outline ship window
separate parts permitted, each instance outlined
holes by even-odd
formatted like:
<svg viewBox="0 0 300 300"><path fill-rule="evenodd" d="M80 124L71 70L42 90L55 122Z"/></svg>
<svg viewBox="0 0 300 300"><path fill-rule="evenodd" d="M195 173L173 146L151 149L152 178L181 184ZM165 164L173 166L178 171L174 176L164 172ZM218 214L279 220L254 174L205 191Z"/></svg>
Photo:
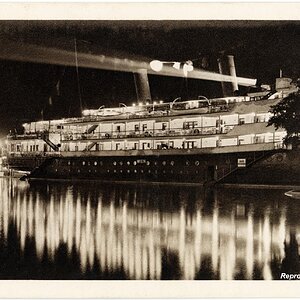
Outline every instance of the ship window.
<svg viewBox="0 0 300 300"><path fill-rule="evenodd" d="M88 166L90 166L90 162L88 162Z"/></svg>
<svg viewBox="0 0 300 300"><path fill-rule="evenodd" d="M137 123L134 127L134 129L135 131L139 131L139 125Z"/></svg>
<svg viewBox="0 0 300 300"><path fill-rule="evenodd" d="M87 163L84 161L83 160L82 165L85 165Z"/></svg>
<svg viewBox="0 0 300 300"><path fill-rule="evenodd" d="M142 127L143 132L146 131L147 127L147 124L143 124Z"/></svg>
<svg viewBox="0 0 300 300"><path fill-rule="evenodd" d="M114 168L114 173L116 173L116 170Z"/></svg>
<svg viewBox="0 0 300 300"><path fill-rule="evenodd" d="M77 172L80 173L80 169L78 169Z"/></svg>
<svg viewBox="0 0 300 300"><path fill-rule="evenodd" d="M148 170L148 173L151 173L151 170Z"/></svg>
<svg viewBox="0 0 300 300"><path fill-rule="evenodd" d="M150 161L148 161L145 163L149 166L150 165Z"/></svg>
<svg viewBox="0 0 300 300"><path fill-rule="evenodd" d="M163 174L167 173L165 172L167 171L163 170Z"/></svg>
<svg viewBox="0 0 300 300"><path fill-rule="evenodd" d="M36 145L36 151L38 151L39 145ZM19 151L20 151L20 150L19 149Z"/></svg>
<svg viewBox="0 0 300 300"><path fill-rule="evenodd" d="M189 166L190 164L190 162L188 161L186 161L186 165Z"/></svg>
<svg viewBox="0 0 300 300"><path fill-rule="evenodd" d="M163 165L165 166L166 165L166 161L163 161L162 164Z"/></svg>
<svg viewBox="0 0 300 300"><path fill-rule="evenodd" d="M167 123L162 123L162 130L166 130L167 128Z"/></svg>
<svg viewBox="0 0 300 300"><path fill-rule="evenodd" d="M142 173L144 173L144 170L139 171Z"/></svg>
<svg viewBox="0 0 300 300"><path fill-rule="evenodd" d="M154 163L155 167L157 165L157 161L155 161Z"/></svg>
<svg viewBox="0 0 300 300"><path fill-rule="evenodd" d="M120 173L123 173L123 170L120 170Z"/></svg>
<svg viewBox="0 0 300 300"><path fill-rule="evenodd" d="M121 131L121 127L119 125L116 127L116 131L119 133Z"/></svg>
<svg viewBox="0 0 300 300"><path fill-rule="evenodd" d="M197 122L195 121L190 121L188 122L184 122L183 125L183 129L192 129L196 127L197 126Z"/></svg>
<svg viewBox="0 0 300 300"><path fill-rule="evenodd" d="M130 165L130 161L127 161L127 165Z"/></svg>
<svg viewBox="0 0 300 300"><path fill-rule="evenodd" d="M68 165L71 165L71 161L68 161Z"/></svg>
<svg viewBox="0 0 300 300"><path fill-rule="evenodd" d="M174 161L171 161L170 164L172 166L174 166Z"/></svg>
<svg viewBox="0 0 300 300"><path fill-rule="evenodd" d="M198 166L199 166L200 162L199 161L195 161L195 165Z"/></svg>
<svg viewBox="0 0 300 300"><path fill-rule="evenodd" d="M95 161L94 163L95 167L97 165L97 161Z"/></svg>
<svg viewBox="0 0 300 300"><path fill-rule="evenodd" d="M137 170L135 168L134 172L137 173Z"/></svg>
<svg viewBox="0 0 300 300"><path fill-rule="evenodd" d="M245 118L241 118L240 117L239 122L240 125L245 124Z"/></svg>
<svg viewBox="0 0 300 300"><path fill-rule="evenodd" d="M119 163L122 167L123 163L121 160Z"/></svg>
<svg viewBox="0 0 300 300"><path fill-rule="evenodd" d="M91 173L91 170L89 168L89 173Z"/></svg>
<svg viewBox="0 0 300 300"><path fill-rule="evenodd" d="M116 143L116 144L115 147L116 145L116 150L120 150L120 143Z"/></svg>
<svg viewBox="0 0 300 300"><path fill-rule="evenodd" d="M59 171L57 170L59 169L55 169L55 172Z"/></svg>
<svg viewBox="0 0 300 300"><path fill-rule="evenodd" d="M100 163L101 167L103 164L103 162L101 160Z"/></svg>
<svg viewBox="0 0 300 300"><path fill-rule="evenodd" d="M134 160L133 165L136 165L138 163L135 161Z"/></svg>
<svg viewBox="0 0 300 300"><path fill-rule="evenodd" d="M127 173L130 173L130 170L127 170Z"/></svg>

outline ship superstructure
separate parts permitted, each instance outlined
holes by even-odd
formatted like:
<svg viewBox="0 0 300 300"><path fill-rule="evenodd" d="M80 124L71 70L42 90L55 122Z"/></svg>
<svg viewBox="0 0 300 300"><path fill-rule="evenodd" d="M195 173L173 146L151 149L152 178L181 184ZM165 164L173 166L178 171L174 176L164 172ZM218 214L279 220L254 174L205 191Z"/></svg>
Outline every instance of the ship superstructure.
<svg viewBox="0 0 300 300"><path fill-rule="evenodd" d="M270 106L277 104L281 99L296 89L293 87L272 93L267 92L244 96L209 99L201 96L197 99L186 101L179 99L166 103L162 102L140 103L130 106L123 104L115 108L101 107L95 110L85 110L82 117L57 120L40 121L24 124L24 134L16 134L8 136L9 167L30 171L32 177L77 178L94 178L124 180L146 180L163 181L176 180L192 182L202 182L212 180L219 180L241 167L247 167L266 155L283 148L283 139L286 133L283 129L277 130L272 126L266 126L270 117Z"/></svg>

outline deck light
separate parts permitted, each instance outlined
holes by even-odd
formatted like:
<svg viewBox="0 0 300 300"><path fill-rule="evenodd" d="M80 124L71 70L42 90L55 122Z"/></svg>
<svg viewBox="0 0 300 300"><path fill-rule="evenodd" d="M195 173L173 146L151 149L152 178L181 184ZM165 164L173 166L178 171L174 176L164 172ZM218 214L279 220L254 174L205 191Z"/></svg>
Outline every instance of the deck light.
<svg viewBox="0 0 300 300"><path fill-rule="evenodd" d="M154 60L150 62L150 65L151 69L155 71L156 72L160 72L162 70L163 66L163 62L162 62L158 60Z"/></svg>

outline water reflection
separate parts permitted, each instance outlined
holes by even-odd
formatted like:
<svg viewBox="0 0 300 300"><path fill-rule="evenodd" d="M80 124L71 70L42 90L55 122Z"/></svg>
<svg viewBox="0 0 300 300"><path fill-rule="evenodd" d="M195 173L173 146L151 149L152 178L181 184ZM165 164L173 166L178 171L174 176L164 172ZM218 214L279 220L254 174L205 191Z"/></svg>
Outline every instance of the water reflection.
<svg viewBox="0 0 300 300"><path fill-rule="evenodd" d="M300 207L284 197L282 192L241 190L237 191L219 190L207 193L197 188L120 185L101 186L90 183L65 184L61 183L44 184L38 183L32 185L12 179L0 179L0 189L2 193L0 200L1 260L6 262L7 268L0 272L1 278L8 278L111 279L277 279L281 271L286 270L297 272L299 264L298 242L300 231L300 222L297 217Z"/></svg>

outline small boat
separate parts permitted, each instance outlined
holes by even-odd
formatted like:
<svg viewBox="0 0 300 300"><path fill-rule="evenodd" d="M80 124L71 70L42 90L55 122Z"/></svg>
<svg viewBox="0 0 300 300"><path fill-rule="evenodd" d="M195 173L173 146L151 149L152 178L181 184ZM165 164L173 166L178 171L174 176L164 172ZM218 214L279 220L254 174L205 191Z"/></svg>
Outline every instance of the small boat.
<svg viewBox="0 0 300 300"><path fill-rule="evenodd" d="M286 191L285 196L286 196L296 199L300 199L300 190L292 190L287 192Z"/></svg>

